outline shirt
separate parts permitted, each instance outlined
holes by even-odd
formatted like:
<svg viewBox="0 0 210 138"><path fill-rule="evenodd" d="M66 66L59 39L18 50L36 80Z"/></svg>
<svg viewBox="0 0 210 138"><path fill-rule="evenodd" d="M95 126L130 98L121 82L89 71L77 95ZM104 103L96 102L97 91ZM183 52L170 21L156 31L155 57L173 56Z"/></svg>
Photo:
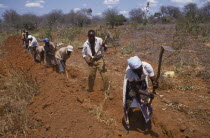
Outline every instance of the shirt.
<svg viewBox="0 0 210 138"><path fill-rule="evenodd" d="M29 47L35 47L39 45L35 37L33 36L32 35L32 39L33 40L29 41Z"/></svg>
<svg viewBox="0 0 210 138"><path fill-rule="evenodd" d="M55 56L57 59L66 61L66 60L71 56L67 54L67 49L68 48L65 47L61 48L57 51L56 52Z"/></svg>
<svg viewBox="0 0 210 138"><path fill-rule="evenodd" d="M154 71L152 67L149 63L145 62L142 62L143 72L141 76L141 78L139 78L139 76L128 66L126 70L126 77L125 75L126 79L130 82L135 81L139 81L146 80L147 82L147 76L152 77L154 76Z"/></svg>
<svg viewBox="0 0 210 138"><path fill-rule="evenodd" d="M102 47L98 53L97 52L102 44L103 40L101 38L97 37L95 37L95 53L97 53L96 58L98 58L102 57L102 54L104 50ZM91 46L88 39L87 41L86 39L86 41L83 45L82 55L84 59L87 55L93 58L93 56L90 46Z"/></svg>
<svg viewBox="0 0 210 138"><path fill-rule="evenodd" d="M51 42L50 41L48 46L46 45L44 45L44 49L42 50L44 50L46 54L53 55L55 55L56 48L54 44Z"/></svg>
<svg viewBox="0 0 210 138"><path fill-rule="evenodd" d="M43 46L37 46L36 49L37 53L41 53L43 50Z"/></svg>
<svg viewBox="0 0 210 138"><path fill-rule="evenodd" d="M23 32L21 38L24 39L26 38L26 33Z"/></svg>

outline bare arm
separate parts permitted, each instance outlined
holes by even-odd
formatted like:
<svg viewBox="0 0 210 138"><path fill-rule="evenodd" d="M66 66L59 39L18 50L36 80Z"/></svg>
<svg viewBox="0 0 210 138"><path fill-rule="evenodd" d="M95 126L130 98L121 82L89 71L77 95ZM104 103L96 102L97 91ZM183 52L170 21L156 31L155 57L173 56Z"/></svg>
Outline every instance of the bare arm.
<svg viewBox="0 0 210 138"><path fill-rule="evenodd" d="M137 84L137 82L134 81L129 83L131 83L131 86L135 92L139 93L146 96L151 96L149 95L152 94L147 91L142 90L139 88L139 84Z"/></svg>
<svg viewBox="0 0 210 138"><path fill-rule="evenodd" d="M157 89L158 87L158 82L155 81L155 76L151 76L153 77L150 77L151 83L152 81L153 88Z"/></svg>

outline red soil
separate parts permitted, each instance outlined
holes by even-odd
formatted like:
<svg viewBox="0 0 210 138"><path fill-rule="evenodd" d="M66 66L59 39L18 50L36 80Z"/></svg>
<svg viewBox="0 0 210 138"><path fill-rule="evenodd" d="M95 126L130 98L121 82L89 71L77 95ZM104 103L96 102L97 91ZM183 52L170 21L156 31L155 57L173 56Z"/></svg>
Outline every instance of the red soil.
<svg viewBox="0 0 210 138"><path fill-rule="evenodd" d="M31 56L27 53L24 53L19 36L13 36L6 40L3 47L8 53L4 58L4 62L10 62L18 68L22 68L35 77L40 87L40 93L36 96L34 98L28 108L29 117L32 122L33 126L29 133L29 137L109 137L187 137L196 137L200 136L209 137L209 125L202 125L198 123L197 124L198 118L189 117L186 113L171 107L175 104L168 106L158 98L154 99L153 104L154 113L151 122L151 130L147 131L143 131L143 120L138 110L134 110L131 116L131 130L129 134L125 133L122 121L123 116L122 97L123 78L126 67L126 61L127 57L121 57L111 49L109 53L107 53L105 57L109 74L112 87L111 91L115 97L112 101L107 99L104 103L104 95L101 90L102 86L101 76L98 73L95 83L95 91L92 93L86 93L87 85L88 67L81 57L81 50L76 48L67 63L67 67L69 74L69 79L67 79L65 75L61 75L55 72L50 68L46 68L42 65L38 63L33 63ZM168 91L158 91L171 101L179 103L183 103L190 106L200 102L200 100L188 95L193 92L183 93L179 91ZM204 91L197 91L196 94L208 97L210 96ZM99 112L100 114L100 104L103 109L101 116L93 115ZM112 119L111 123L106 124L101 120L108 120ZM203 105L207 110L209 107L209 103ZM181 99L176 95L182 95L183 99ZM157 64L152 63L156 68ZM209 110L205 111L208 113Z"/></svg>

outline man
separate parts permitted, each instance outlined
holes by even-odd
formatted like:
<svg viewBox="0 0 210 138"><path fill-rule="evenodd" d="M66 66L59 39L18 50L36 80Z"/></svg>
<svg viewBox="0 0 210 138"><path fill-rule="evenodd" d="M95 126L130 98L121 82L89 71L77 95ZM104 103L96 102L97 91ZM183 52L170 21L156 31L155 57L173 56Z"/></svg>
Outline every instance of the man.
<svg viewBox="0 0 210 138"><path fill-rule="evenodd" d="M128 59L128 66L126 70L125 78L124 79L123 94L123 98L124 114L125 114L124 118L128 128L130 127L129 125L129 121L128 114L129 108L134 107L139 107L144 117L146 122L148 122L150 119L152 114L152 110L151 106L148 106L146 97L153 99L154 97L154 95L153 94L148 92L148 75L152 83L153 87L157 88L158 86L158 82L155 82L155 78L154 73L152 66L148 63L147 62L143 62L136 56L135 56Z"/></svg>
<svg viewBox="0 0 210 138"><path fill-rule="evenodd" d="M55 54L56 49L55 45L51 42L50 41L48 38L46 38L42 41L45 42L44 49L43 47L44 53L44 64L46 67L50 67L51 66L56 67L56 63Z"/></svg>
<svg viewBox="0 0 210 138"><path fill-rule="evenodd" d="M45 62L44 61L44 47L42 46L37 46L36 50L37 56L37 57L39 60L38 59L39 63Z"/></svg>
<svg viewBox="0 0 210 138"><path fill-rule="evenodd" d="M36 56L37 54L36 49L39 44L38 43L35 37L31 35L28 36L29 44L28 48L33 57L35 63L36 61L37 63Z"/></svg>
<svg viewBox="0 0 210 138"><path fill-rule="evenodd" d="M106 70L104 61L103 56L103 51L108 49L107 48L105 45L105 44L101 38L97 37L95 37L95 31L93 30L89 30L88 33L88 40L84 43L82 53L84 59L88 65L89 69L88 86L88 92L92 92L93 91L94 83L96 75L96 71L98 70L99 71L102 78L104 84L104 88L105 94L108 94L109 96L109 91L108 91L110 86L107 74L107 70ZM102 49L101 47L102 45Z"/></svg>
<svg viewBox="0 0 210 138"><path fill-rule="evenodd" d="M26 53L28 51L29 41L28 37L29 35L28 31L26 31L25 40L25 48L24 52Z"/></svg>
<svg viewBox="0 0 210 138"><path fill-rule="evenodd" d="M59 73L65 73L66 67L66 61L69 57L70 59L71 54L73 50L73 46L69 45L66 47L61 48L57 51L56 52L55 56L59 67Z"/></svg>
<svg viewBox="0 0 210 138"><path fill-rule="evenodd" d="M21 34L21 38L24 46L25 43L26 37L26 35L25 30L23 30Z"/></svg>

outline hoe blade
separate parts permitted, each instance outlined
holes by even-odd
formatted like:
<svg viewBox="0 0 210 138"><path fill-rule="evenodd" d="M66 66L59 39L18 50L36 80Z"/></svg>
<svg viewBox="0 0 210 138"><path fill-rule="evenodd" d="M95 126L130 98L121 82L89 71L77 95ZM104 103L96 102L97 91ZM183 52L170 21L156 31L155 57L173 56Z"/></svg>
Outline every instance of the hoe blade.
<svg viewBox="0 0 210 138"><path fill-rule="evenodd" d="M173 52L176 51L172 48L168 46L162 46L162 47L164 50Z"/></svg>

